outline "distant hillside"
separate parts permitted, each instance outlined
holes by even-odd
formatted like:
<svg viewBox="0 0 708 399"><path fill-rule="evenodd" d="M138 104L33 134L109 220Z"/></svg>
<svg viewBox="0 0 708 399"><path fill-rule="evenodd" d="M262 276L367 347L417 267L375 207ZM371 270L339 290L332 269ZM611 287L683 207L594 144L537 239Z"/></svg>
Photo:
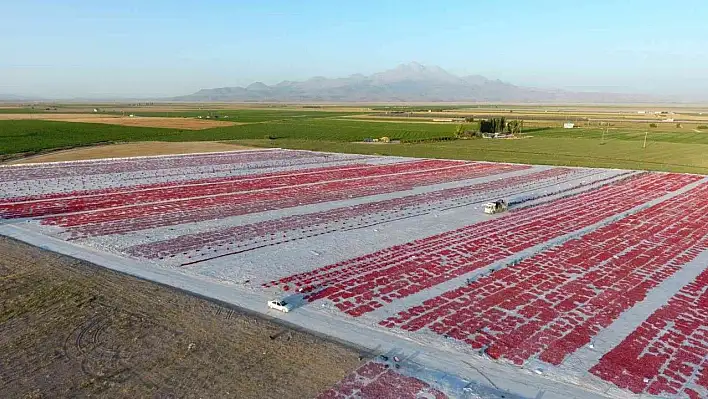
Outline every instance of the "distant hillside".
<svg viewBox="0 0 708 399"><path fill-rule="evenodd" d="M227 101L242 102L589 102L596 103L619 102L643 102L655 100L645 96L609 93L572 92L556 90L544 90L518 86L498 80L492 80L482 76L474 75L461 77L452 74L437 66L425 66L414 62L407 64L403 64L393 69L367 76L357 74L344 78L336 78L314 77L305 81L286 81L270 86L257 81L245 87L228 87L204 89L190 95L175 97L169 100L191 102Z"/></svg>
<svg viewBox="0 0 708 399"><path fill-rule="evenodd" d="M11 94L4 94L0 93L0 102L9 102L30 101L38 101L42 100L40 98L24 96Z"/></svg>

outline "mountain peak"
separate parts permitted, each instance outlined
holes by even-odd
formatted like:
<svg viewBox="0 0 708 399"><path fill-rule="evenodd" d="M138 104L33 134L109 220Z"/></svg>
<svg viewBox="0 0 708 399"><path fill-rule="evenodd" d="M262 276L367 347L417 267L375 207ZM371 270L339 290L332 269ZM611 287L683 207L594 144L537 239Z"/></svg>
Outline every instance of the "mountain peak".
<svg viewBox="0 0 708 399"><path fill-rule="evenodd" d="M427 69L428 68L424 65L415 61L412 61L412 62L400 64L396 69L402 69L416 71L423 71Z"/></svg>
<svg viewBox="0 0 708 399"><path fill-rule="evenodd" d="M460 81L458 77L437 66L426 66L417 62L409 62L411 63L399 64L396 68L372 75L373 79L381 83L392 83L406 81L418 81L441 82L452 83Z"/></svg>
<svg viewBox="0 0 708 399"><path fill-rule="evenodd" d="M266 85L262 82L254 82L246 87L247 90L263 90L268 89L268 86Z"/></svg>
<svg viewBox="0 0 708 399"><path fill-rule="evenodd" d="M394 70L407 71L415 72L420 73L425 73L450 74L446 70L438 66L434 65L425 65L418 62L412 61L413 62L399 64Z"/></svg>

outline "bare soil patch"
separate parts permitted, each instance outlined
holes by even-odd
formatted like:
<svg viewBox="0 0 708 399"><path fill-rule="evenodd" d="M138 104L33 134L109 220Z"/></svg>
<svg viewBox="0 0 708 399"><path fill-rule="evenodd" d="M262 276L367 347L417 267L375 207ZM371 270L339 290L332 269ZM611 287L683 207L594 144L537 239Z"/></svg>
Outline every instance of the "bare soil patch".
<svg viewBox="0 0 708 399"><path fill-rule="evenodd" d="M310 398L332 386L360 364L360 354L355 350L333 342L185 294L176 290L140 280L0 236L0 390L5 398L34 397L158 397Z"/></svg>
<svg viewBox="0 0 708 399"><path fill-rule="evenodd" d="M83 123L96 123L127 126L169 128L189 130L201 130L219 127L238 125L238 122L209 120L192 118L164 117L141 117L117 116L97 114L48 114L0 114L0 120L28 120L26 119Z"/></svg>
<svg viewBox="0 0 708 399"><path fill-rule="evenodd" d="M144 142L101 145L57 151L46 154L32 156L8 162L10 164L68 161L107 158L118 158L140 156L164 155L211 152L244 150L252 148L245 146L223 142L161 142L150 141Z"/></svg>

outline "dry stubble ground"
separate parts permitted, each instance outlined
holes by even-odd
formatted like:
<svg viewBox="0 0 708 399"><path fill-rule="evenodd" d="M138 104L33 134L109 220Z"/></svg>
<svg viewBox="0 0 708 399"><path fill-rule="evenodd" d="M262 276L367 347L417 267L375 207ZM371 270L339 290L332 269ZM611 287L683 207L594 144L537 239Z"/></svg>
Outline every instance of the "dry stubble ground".
<svg viewBox="0 0 708 399"><path fill-rule="evenodd" d="M315 396L341 379L360 364L360 353L353 349L197 298L180 292L8 239L0 236L0 391L4 398L73 397L160 397L306 398Z"/></svg>
<svg viewBox="0 0 708 399"><path fill-rule="evenodd" d="M225 142L169 142L147 141L142 142L100 145L56 151L45 154L31 156L8 162L10 164L18 164L83 160L109 158L119 158L139 156L171 155L178 154L245 150L254 148Z"/></svg>
<svg viewBox="0 0 708 399"><path fill-rule="evenodd" d="M53 114L49 113L45 114L41 113L36 114L29 113L25 114L0 114L0 120L40 120L83 123L94 123L140 127L146 127L169 128L189 130L203 130L218 127L231 126L239 124L235 122L198 119L194 118L164 117L132 117L114 116L98 114Z"/></svg>

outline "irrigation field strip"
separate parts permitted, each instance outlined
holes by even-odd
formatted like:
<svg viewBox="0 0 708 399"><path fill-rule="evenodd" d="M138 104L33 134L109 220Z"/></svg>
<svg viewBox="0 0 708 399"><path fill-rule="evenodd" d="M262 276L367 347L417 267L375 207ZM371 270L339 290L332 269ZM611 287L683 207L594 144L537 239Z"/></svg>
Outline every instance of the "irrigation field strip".
<svg viewBox="0 0 708 399"><path fill-rule="evenodd" d="M475 270L394 302L372 312L365 316L378 320L384 319L390 314L395 314L420 304L426 300L434 298L464 285L470 280L474 280L485 274L508 267L547 249L558 246L568 241L582 236L593 231L660 203L670 200L675 197L708 182L708 178L704 178L665 195L628 210L604 219L599 222L558 237L514 254L500 261L491 264L483 268Z"/></svg>

